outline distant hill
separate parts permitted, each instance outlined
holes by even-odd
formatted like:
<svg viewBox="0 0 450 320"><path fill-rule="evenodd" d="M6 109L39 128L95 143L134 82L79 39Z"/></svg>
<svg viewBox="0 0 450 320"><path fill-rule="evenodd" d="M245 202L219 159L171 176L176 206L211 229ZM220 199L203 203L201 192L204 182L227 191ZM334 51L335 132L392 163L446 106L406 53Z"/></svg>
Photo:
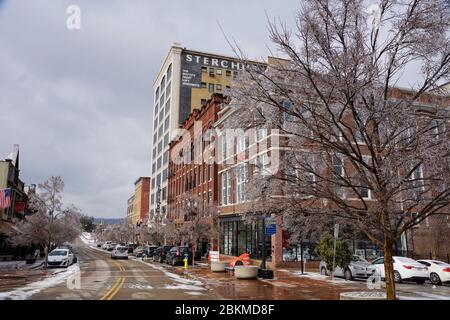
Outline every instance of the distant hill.
<svg viewBox="0 0 450 320"><path fill-rule="evenodd" d="M120 218L94 218L94 223L97 224L101 223L102 221L105 224L109 225L114 224L120 224L124 222L124 219Z"/></svg>

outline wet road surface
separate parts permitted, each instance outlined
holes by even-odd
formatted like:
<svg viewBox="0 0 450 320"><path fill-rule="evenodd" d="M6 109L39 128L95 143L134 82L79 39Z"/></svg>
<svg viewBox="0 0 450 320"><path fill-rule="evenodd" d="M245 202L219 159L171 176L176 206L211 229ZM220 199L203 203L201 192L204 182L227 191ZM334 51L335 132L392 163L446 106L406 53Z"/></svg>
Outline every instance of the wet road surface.
<svg viewBox="0 0 450 320"><path fill-rule="evenodd" d="M133 300L142 299L181 300L204 299L220 299L221 297L214 293L212 289L208 288L198 281L193 281L186 277L178 276L133 259L123 260L112 260L108 252L85 245L80 245L75 248L78 259L79 272L74 272L68 279L48 288L42 290L31 296L32 300L77 300L81 299L94 300ZM27 277L35 281L43 279L46 271L40 270L36 277ZM0 291L7 291L10 286L6 285L2 281ZM17 286L17 275L15 281L12 275L10 282ZM26 284L26 279L21 283ZM75 265L69 268L77 268Z"/></svg>

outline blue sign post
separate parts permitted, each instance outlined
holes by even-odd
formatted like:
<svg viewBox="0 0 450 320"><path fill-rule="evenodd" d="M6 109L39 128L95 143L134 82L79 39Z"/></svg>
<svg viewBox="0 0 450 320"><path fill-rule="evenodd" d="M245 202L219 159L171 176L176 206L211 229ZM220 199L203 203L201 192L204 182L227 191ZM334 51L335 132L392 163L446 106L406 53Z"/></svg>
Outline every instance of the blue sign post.
<svg viewBox="0 0 450 320"><path fill-rule="evenodd" d="M273 219L267 218L265 222L265 235L270 236L276 234L276 223L275 219Z"/></svg>

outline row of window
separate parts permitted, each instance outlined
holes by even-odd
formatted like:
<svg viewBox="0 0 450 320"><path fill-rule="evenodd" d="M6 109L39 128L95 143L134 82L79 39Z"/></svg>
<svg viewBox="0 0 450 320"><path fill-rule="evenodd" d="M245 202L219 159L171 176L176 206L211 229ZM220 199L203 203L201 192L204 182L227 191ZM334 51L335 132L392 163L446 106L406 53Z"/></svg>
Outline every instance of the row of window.
<svg viewBox="0 0 450 320"><path fill-rule="evenodd" d="M203 89L208 88L208 91L212 93L217 92L221 92L223 91L223 87L222 84L217 84L211 83L201 82L201 88ZM226 89L228 89L231 87L227 85L226 84ZM206 102L206 99L205 100Z"/></svg>
<svg viewBox="0 0 450 320"><path fill-rule="evenodd" d="M233 150L228 145L230 141L225 134L220 137L220 143L221 149L220 153L222 157L222 159L226 159L233 154ZM236 138L236 153L241 153L249 148L249 136L245 134L234 137ZM253 140L255 143L267 138L267 129L255 129L254 132L254 136Z"/></svg>
<svg viewBox="0 0 450 320"><path fill-rule="evenodd" d="M164 88L170 88L169 84L172 77L172 64L170 64L166 73L166 75L164 75L160 83L160 86L156 89L155 96L155 104L156 104L160 97L160 91L162 95L163 91L164 93ZM167 80L167 87L166 84L166 78ZM166 96L168 96L167 93Z"/></svg>
<svg viewBox="0 0 450 320"><path fill-rule="evenodd" d="M183 193L191 190L194 188L212 180L213 176L213 165L203 165L195 168L176 180L175 184L173 187L172 192L174 192L174 195L179 195Z"/></svg>
<svg viewBox="0 0 450 320"><path fill-rule="evenodd" d="M223 75L223 71L222 68L209 67L203 66L201 69L203 73L208 73L210 77L221 76ZM227 77L231 77L233 74L233 78L236 78L238 74L238 71L232 71L227 69L225 70L225 74Z"/></svg>
<svg viewBox="0 0 450 320"><path fill-rule="evenodd" d="M243 163L234 168L236 183L236 193L235 197L236 203L240 203L245 202L247 198L246 196L248 180L248 163ZM226 170L221 175L221 201L222 205L228 205L233 203L232 194L232 188L233 170Z"/></svg>
<svg viewBox="0 0 450 320"><path fill-rule="evenodd" d="M203 192L203 194L198 194L198 198L199 198L201 203L199 207L199 212L200 216L207 216L208 210L207 212L208 205L214 204L213 203L214 199L213 198L213 194L211 190L207 191L209 192ZM174 208L172 208L171 212L173 213L171 214L172 218L176 218L181 219L183 218L182 213L183 215L183 211L179 209L187 206L186 200L181 201L183 202L177 202L177 203Z"/></svg>
<svg viewBox="0 0 450 320"><path fill-rule="evenodd" d="M242 203L247 201L247 187L249 175L249 163L245 162L232 169L227 170L221 173L220 181L221 183L221 201L222 205L228 205L233 204L232 193L232 182L235 178L235 203ZM265 154L258 156L252 161L253 169L253 174L257 174L268 175L270 171L270 165L269 154L265 152Z"/></svg>

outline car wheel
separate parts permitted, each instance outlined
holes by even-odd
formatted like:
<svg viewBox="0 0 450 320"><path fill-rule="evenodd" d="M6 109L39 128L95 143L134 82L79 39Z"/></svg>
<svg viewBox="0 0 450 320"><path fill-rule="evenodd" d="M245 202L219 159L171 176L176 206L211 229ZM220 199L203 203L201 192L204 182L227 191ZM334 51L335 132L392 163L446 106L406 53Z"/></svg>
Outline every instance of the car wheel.
<svg viewBox="0 0 450 320"><path fill-rule="evenodd" d="M172 261L172 266L176 266L177 264L174 258Z"/></svg>
<svg viewBox="0 0 450 320"><path fill-rule="evenodd" d="M440 278L438 274L433 272L433 273L430 274L430 280L432 283L432 284L436 285L440 285L442 283Z"/></svg>
<svg viewBox="0 0 450 320"><path fill-rule="evenodd" d="M402 281L402 279L400 273L398 271L394 271L394 282L397 283L401 283Z"/></svg>
<svg viewBox="0 0 450 320"><path fill-rule="evenodd" d="M344 276L345 280L349 281L352 280L352 274L350 269L348 267L345 271Z"/></svg>
<svg viewBox="0 0 450 320"><path fill-rule="evenodd" d="M327 273L326 268L322 267L321 269L321 273L320 271L321 275L326 276L327 276Z"/></svg>

